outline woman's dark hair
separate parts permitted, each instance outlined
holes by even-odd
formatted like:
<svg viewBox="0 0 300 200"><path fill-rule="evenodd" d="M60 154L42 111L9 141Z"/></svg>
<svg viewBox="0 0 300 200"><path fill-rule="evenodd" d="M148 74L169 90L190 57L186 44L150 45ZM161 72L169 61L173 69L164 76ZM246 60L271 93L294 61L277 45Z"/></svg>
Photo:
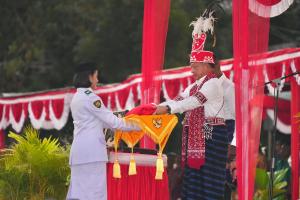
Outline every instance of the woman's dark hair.
<svg viewBox="0 0 300 200"><path fill-rule="evenodd" d="M75 88L87 88L91 86L91 83L89 79L89 76L93 75L97 70L96 68L96 64L95 63L87 62L88 63L83 63L79 64L76 68L76 72L73 78L73 84Z"/></svg>

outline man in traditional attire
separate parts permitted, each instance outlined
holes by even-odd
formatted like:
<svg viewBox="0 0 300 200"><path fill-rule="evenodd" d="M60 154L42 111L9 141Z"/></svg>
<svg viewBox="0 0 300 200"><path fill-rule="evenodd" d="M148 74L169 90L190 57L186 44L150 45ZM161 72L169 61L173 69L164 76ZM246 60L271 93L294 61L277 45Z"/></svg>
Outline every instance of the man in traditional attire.
<svg viewBox="0 0 300 200"><path fill-rule="evenodd" d="M206 38L206 32L210 31L213 32L213 27L214 19L211 13L207 13L191 24L194 26L192 51L190 57L191 71L196 81L190 85L177 97L173 100L164 102L157 107L156 114L173 113L181 113L185 112L185 118L183 122L182 149L182 163L184 167L182 195L182 199L201 200L218 200L223 199L224 193L225 176L228 144L228 136L224 116L224 102L223 89L220 81L214 73L215 63L215 57L213 52L203 50Z"/></svg>
<svg viewBox="0 0 300 200"><path fill-rule="evenodd" d="M103 132L103 128L120 129L125 131L136 130L140 130L140 128L132 124L128 124L122 119L117 117L103 105L102 99L93 92L98 82L98 71L94 63L84 63L78 66L77 72L74 77L74 85L77 89L71 103L71 110L74 126L74 137L70 153L69 163L71 170L71 179L68 193L67 200L107 200L107 192L106 163L108 160L106 147L106 143Z"/></svg>

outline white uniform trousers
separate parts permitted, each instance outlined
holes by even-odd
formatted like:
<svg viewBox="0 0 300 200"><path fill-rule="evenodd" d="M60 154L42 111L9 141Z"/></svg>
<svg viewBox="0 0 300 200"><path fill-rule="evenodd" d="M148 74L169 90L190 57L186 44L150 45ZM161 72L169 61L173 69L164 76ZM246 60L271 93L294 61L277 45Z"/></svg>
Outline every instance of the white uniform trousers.
<svg viewBox="0 0 300 200"><path fill-rule="evenodd" d="M106 166L106 162L102 162L95 162L83 164L75 165L71 165L71 179L69 188L66 200L107 200L107 191Z"/></svg>

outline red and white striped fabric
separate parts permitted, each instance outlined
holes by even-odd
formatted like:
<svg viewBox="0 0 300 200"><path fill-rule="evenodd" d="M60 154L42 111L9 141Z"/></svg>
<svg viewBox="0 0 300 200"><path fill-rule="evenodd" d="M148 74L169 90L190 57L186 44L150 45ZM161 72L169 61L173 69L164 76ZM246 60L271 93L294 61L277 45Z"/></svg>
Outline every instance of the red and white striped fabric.
<svg viewBox="0 0 300 200"><path fill-rule="evenodd" d="M292 4L294 0L249 0L249 9L254 13L255 13L259 16L268 18L271 17L275 17L281 14L287 10ZM267 13L266 11L267 9Z"/></svg>

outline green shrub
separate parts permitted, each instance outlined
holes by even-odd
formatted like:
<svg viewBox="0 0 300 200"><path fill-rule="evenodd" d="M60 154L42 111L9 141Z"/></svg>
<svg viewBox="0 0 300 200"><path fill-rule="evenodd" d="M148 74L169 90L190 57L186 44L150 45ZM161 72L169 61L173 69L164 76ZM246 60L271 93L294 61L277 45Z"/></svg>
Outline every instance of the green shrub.
<svg viewBox="0 0 300 200"><path fill-rule="evenodd" d="M255 183L256 191L254 196L254 200L266 200L270 199L269 196L269 180L270 182L269 174L266 170L257 168L256 171ZM273 190L273 194L272 199L275 200L285 200L287 191L286 192L287 183L284 179L285 176L288 170L288 168L274 172Z"/></svg>
<svg viewBox="0 0 300 200"><path fill-rule="evenodd" d="M61 199L65 199L67 189L66 182L70 172L68 164L68 150L66 150L60 146L57 139L49 138L40 139L38 131L30 127L26 127L24 133L24 137L11 132L10 131L9 136L17 141L9 148L4 150L1 154L0 165L0 200L4 199L7 200L27 199L32 200L39 200L48 198Z"/></svg>

